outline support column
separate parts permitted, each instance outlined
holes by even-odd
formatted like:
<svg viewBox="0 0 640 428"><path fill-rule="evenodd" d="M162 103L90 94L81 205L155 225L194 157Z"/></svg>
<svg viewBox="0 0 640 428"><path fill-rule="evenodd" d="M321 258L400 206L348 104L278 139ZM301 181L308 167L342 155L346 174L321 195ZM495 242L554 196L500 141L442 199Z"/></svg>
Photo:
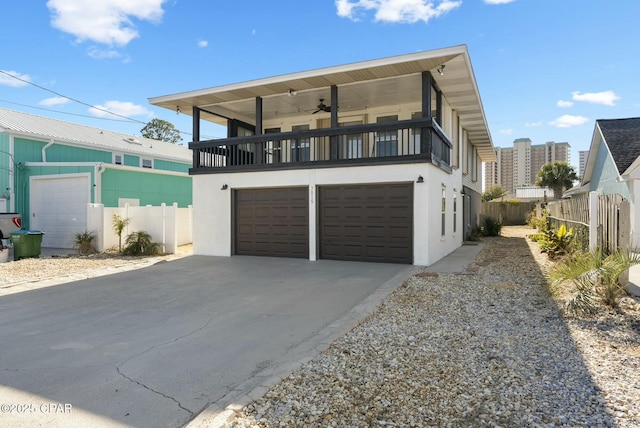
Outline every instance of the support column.
<svg viewBox="0 0 640 428"><path fill-rule="evenodd" d="M336 85L332 85L330 94L331 98L331 113L330 111L331 119L331 128L338 128L338 89ZM339 159L340 155L339 145L339 141L338 136L330 136L330 159Z"/></svg>
<svg viewBox="0 0 640 428"><path fill-rule="evenodd" d="M192 139L194 143L200 141L200 109L196 106L192 106ZM200 167L200 158L198 149L192 149L192 167L196 168Z"/></svg>
<svg viewBox="0 0 640 428"><path fill-rule="evenodd" d="M263 134L263 99L260 97L256 97L256 111L255 118L256 116L255 130L255 134L259 135ZM260 164L264 164L265 154L265 143L257 143L255 147L255 163Z"/></svg>
<svg viewBox="0 0 640 428"><path fill-rule="evenodd" d="M200 110L197 106L193 106L192 111L192 134L193 142L199 142L200 140Z"/></svg>
<svg viewBox="0 0 640 428"><path fill-rule="evenodd" d="M431 117L432 103L432 80L433 78L430 72L426 71L422 73L422 118ZM420 153L425 154L430 154L432 150L431 133L431 128L421 128L420 149Z"/></svg>

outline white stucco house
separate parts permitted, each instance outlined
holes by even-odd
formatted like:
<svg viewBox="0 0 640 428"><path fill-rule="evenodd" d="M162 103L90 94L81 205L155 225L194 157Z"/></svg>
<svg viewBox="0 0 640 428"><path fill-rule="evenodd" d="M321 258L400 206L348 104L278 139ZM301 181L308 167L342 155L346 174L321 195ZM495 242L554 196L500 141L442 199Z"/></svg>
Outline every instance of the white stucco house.
<svg viewBox="0 0 640 428"><path fill-rule="evenodd" d="M402 263L428 266L456 249L478 226L481 189L481 162L495 161L495 153L468 51L465 45L277 76L152 98L150 104L193 115L193 168L194 254L216 256L253 255ZM227 127L227 138L200 141L200 125L205 119Z"/></svg>

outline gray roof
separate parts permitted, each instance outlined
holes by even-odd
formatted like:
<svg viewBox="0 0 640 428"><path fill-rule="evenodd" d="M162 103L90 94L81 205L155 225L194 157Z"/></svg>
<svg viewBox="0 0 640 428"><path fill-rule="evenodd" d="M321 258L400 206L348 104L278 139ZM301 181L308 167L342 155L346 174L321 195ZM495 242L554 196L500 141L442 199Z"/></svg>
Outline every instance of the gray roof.
<svg viewBox="0 0 640 428"><path fill-rule="evenodd" d="M628 118L626 119L619 119L597 120L596 122L601 131L605 142L609 149L618 170L619 174L623 174L628 168L640 155L640 118Z"/></svg>
<svg viewBox="0 0 640 428"><path fill-rule="evenodd" d="M149 157L185 163L189 163L193 160L191 150L184 146L141 137L134 136L67 122L21 112L0 108L0 133L12 134L45 141L53 140L57 142L78 146Z"/></svg>

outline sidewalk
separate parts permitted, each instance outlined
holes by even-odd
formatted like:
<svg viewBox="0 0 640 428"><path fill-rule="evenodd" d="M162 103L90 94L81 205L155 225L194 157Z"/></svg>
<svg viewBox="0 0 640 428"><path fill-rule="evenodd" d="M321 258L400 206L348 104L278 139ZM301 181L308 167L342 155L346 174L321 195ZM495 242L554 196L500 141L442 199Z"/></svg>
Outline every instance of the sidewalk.
<svg viewBox="0 0 640 428"><path fill-rule="evenodd" d="M426 272L441 273L461 273L466 269L468 265L472 263L475 258L485 245L483 242L471 241L465 243L454 251L425 269Z"/></svg>

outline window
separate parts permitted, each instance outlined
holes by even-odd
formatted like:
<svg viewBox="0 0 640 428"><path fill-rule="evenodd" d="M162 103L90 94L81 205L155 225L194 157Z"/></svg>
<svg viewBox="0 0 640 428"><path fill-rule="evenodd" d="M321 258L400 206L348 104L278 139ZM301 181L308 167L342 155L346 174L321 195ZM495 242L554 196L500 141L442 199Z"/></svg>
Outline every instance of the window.
<svg viewBox="0 0 640 428"><path fill-rule="evenodd" d="M341 143L340 145L343 149L340 151L347 151L344 154L344 158L349 159L358 159L363 157L363 134L351 134L349 135L341 136ZM362 120L357 120L359 121L354 121L339 123L339 126L352 126L362 124Z"/></svg>
<svg viewBox="0 0 640 428"><path fill-rule="evenodd" d="M454 235L456 233L457 225L457 198L456 189L454 189L453 194L453 231Z"/></svg>
<svg viewBox="0 0 640 428"><path fill-rule="evenodd" d="M376 152L378 157L391 156L397 156L398 152L398 137L396 129L391 131L381 131L376 134ZM398 115L393 115L391 116L383 116L377 118L377 123L398 122Z"/></svg>
<svg viewBox="0 0 640 428"><path fill-rule="evenodd" d="M265 148L265 155L266 163L272 163L270 164L278 163L282 162L281 141L267 141ZM268 128L265 130L265 134L281 133L281 128Z"/></svg>
<svg viewBox="0 0 640 428"><path fill-rule="evenodd" d="M148 159L142 159L142 167L145 168L153 168L153 164L152 160Z"/></svg>
<svg viewBox="0 0 640 428"><path fill-rule="evenodd" d="M113 163L117 165L122 165L123 163L123 156L120 154L114 154L113 157Z"/></svg>
<svg viewBox="0 0 640 428"><path fill-rule="evenodd" d="M415 128L411 130L412 136L412 147L410 147L410 154L421 154L421 128ZM415 112L411 114L411 119L422 119L422 112Z"/></svg>
<svg viewBox="0 0 640 428"><path fill-rule="evenodd" d="M442 192L441 210L442 214L441 235L441 236L445 236L446 232L446 188L443 187Z"/></svg>
<svg viewBox="0 0 640 428"><path fill-rule="evenodd" d="M310 138L302 138L300 139L293 139L291 143L291 162L301 162L310 161ZM292 127L292 132L302 131L309 130L309 125L296 125Z"/></svg>

